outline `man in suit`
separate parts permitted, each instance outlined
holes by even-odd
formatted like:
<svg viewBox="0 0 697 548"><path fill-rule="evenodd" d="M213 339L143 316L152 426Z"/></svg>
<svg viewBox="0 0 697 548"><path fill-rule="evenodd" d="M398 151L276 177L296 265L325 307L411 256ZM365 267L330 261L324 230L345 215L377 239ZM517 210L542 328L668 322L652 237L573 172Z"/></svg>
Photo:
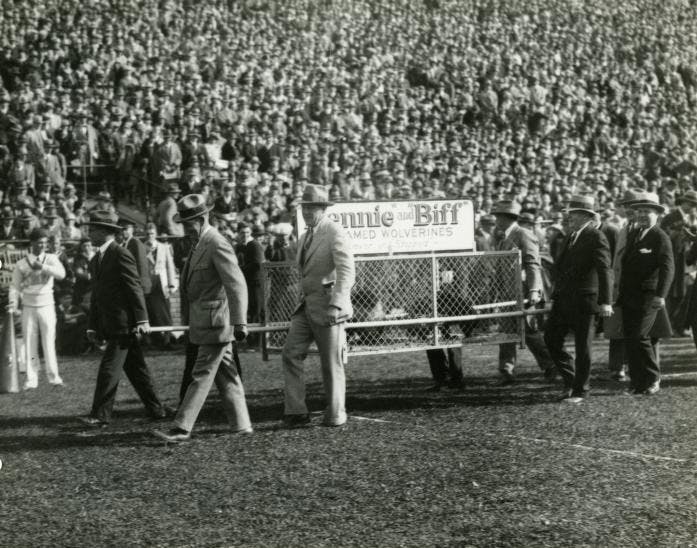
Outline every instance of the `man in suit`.
<svg viewBox="0 0 697 548"><path fill-rule="evenodd" d="M238 237L240 241L236 252L241 256L241 268L244 275L248 290L248 322L253 323L260 323L263 318L263 307L262 264L265 260L263 247L254 233L256 228L244 223L238 223ZM250 347L254 347L258 342L258 337L249 337L247 341Z"/></svg>
<svg viewBox="0 0 697 548"><path fill-rule="evenodd" d="M122 367L152 419L161 419L167 416L167 411L158 398L138 338L150 331L142 287L134 258L128 250L116 243L115 236L121 229L116 215L110 211L96 210L90 213L89 223L89 236L97 251L89 265L92 282L90 309L88 318L87 339L93 344L106 339L107 346L99 366L91 413L80 420L89 426L101 427L107 425L110 421Z"/></svg>
<svg viewBox="0 0 697 548"><path fill-rule="evenodd" d="M150 295L152 288L152 283L149 269L146 246L139 239L134 237L135 224L132 220L124 218L119 218L118 224L123 228L117 239L122 246L129 251L135 260L138 273L145 296Z"/></svg>
<svg viewBox="0 0 697 548"><path fill-rule="evenodd" d="M677 334L682 334L687 326L686 316L688 308L689 290L686 273L688 264L688 254L691 244L691 238L690 233L696 229L695 222L695 215L697 211L697 191L691 190L677 198L677 207L662 218L659 226L667 233L671 241L675 273L672 285L668 295L666 307L673 327Z"/></svg>
<svg viewBox="0 0 697 548"><path fill-rule="evenodd" d="M659 202L658 196L654 193L645 192L637 195L636 201L631 206L636 212L636 229L632 231L625 251L622 257L622 268L617 305L622 308L623 325L630 377L631 393L651 395L657 393L660 388L660 370L650 335L659 311L664 308L675 271L673 253L670 238L657 224L658 215L665 212L665 208Z"/></svg>
<svg viewBox="0 0 697 548"><path fill-rule="evenodd" d="M169 300L171 293L177 290L177 277L170 245L157 240L157 231L155 223L147 223L146 228L146 239L145 245L148 269L148 275L152 290L145 295L147 309L151 326L167 326L172 325L171 313ZM170 333L161 333L161 343L165 348L169 347Z"/></svg>
<svg viewBox="0 0 697 548"><path fill-rule="evenodd" d="M189 325L189 341L198 347L191 380L175 417L173 427L168 431L153 431L155 436L168 442L181 442L190 439L192 430L213 383L218 387L229 422L234 433L248 434L253 432L239 370L233 359L233 341L243 341L247 334L247 288L231 244L208 221L209 208L203 196L198 194L184 196L179 202L176 220L184 225L184 231L195 243L190 252L181 277L183 321Z"/></svg>
<svg viewBox="0 0 697 548"><path fill-rule="evenodd" d="M495 217L496 227L494 248L498 251L520 250L524 275L522 281L524 298L528 300L529 306L534 306L542 300L542 285L541 267L538 241L532 232L521 227L517 222L520 212L520 206L516 200L501 200L492 209L492 213ZM541 333L537 331L533 333L526 330L525 338L526 344L534 356L546 379L553 380L556 374L554 363L546 347ZM517 361L517 354L516 343L504 343L499 346L499 371L502 377L501 384L505 386L514 382L514 371Z"/></svg>
<svg viewBox="0 0 697 548"><path fill-rule="evenodd" d="M583 402L589 390L591 363L591 345L594 335L595 316L608 317L612 314L611 298L612 278L609 244L605 236L594 226L595 214L593 196L574 195L570 199L567 212L570 233L563 245L553 270L554 289L552 309L546 327L544 340L564 382L562 401L575 404ZM569 331L574 331L575 359L564 349L564 340Z"/></svg>
<svg viewBox="0 0 697 548"><path fill-rule="evenodd" d="M301 292L300 301L291 318L291 324L282 353L285 387L285 401L283 422L286 427L297 427L309 424L310 419L305 401L304 367L303 363L310 345L314 339L319 350L325 394L327 401L323 424L327 426L342 426L347 420L345 408L345 380L346 340L344 324L353 314L350 293L355 280L355 266L348 239L341 227L325 215L326 208L331 205L325 188L307 184L300 202L304 221L308 228L299 241L297 261L301 276Z"/></svg>

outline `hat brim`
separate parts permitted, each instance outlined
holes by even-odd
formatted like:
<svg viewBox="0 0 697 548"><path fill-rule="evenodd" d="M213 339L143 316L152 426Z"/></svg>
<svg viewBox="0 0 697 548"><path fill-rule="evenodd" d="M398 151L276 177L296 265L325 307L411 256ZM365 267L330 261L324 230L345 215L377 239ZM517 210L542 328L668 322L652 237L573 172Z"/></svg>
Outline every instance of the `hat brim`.
<svg viewBox="0 0 697 548"><path fill-rule="evenodd" d="M576 212L581 212L586 213L589 215L595 215L596 211L584 208L567 208L566 211L567 213Z"/></svg>
<svg viewBox="0 0 697 548"><path fill-rule="evenodd" d="M302 200L298 202L301 205L311 205L326 206L330 206L334 205L334 202L328 201L304 201Z"/></svg>
<svg viewBox="0 0 697 548"><path fill-rule="evenodd" d="M690 198L681 196L676 199L676 203L678 204L682 203L687 202L696 206L697 206L697 199Z"/></svg>
<svg viewBox="0 0 697 548"><path fill-rule="evenodd" d="M98 227L110 229L114 231L119 231L123 230L123 227L117 224L103 222L97 221L89 221L86 223L82 223L91 226L98 226Z"/></svg>
<svg viewBox="0 0 697 548"><path fill-rule="evenodd" d="M667 207L661 204L657 204L652 202L644 202L638 201L640 202L635 202L630 205L631 209L646 208L650 208L654 209L660 213L666 214L667 210Z"/></svg>
<svg viewBox="0 0 697 548"><path fill-rule="evenodd" d="M182 217L179 213L175 213L173 217L173 222L181 223L201 217L209 213L212 209L212 207L206 207L205 209L190 216Z"/></svg>
<svg viewBox="0 0 697 548"><path fill-rule="evenodd" d="M499 215L500 216L507 216L511 218L518 219L519 219L520 215L516 213L509 211L497 210L493 210L495 211L491 211L491 214L495 216Z"/></svg>

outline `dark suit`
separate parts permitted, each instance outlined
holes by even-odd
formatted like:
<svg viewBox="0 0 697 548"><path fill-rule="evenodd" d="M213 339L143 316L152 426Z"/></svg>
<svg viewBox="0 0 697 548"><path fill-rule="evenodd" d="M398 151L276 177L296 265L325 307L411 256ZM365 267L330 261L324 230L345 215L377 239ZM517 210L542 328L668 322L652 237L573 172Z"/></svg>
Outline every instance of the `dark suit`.
<svg viewBox="0 0 697 548"><path fill-rule="evenodd" d="M638 229L632 232L622 259L622 267L617 304L622 308L625 342L632 388L639 391L645 390L660 378L660 371L654 349L651 344L650 332L655 322L659 309L652 306L653 297L666 298L669 293L675 270L671 241L667 234L657 226L653 226L642 238L642 231Z"/></svg>
<svg viewBox="0 0 697 548"><path fill-rule="evenodd" d="M588 225L578 235L575 243L571 243L571 235L566 238L552 272L554 282L553 305L545 332L545 342L564 382L564 390L575 396L583 396L588 392L591 366L591 345L594 334L594 318L599 310L599 304L611 304L612 274L608 239L598 230ZM575 339L575 364L571 355L564 350L564 339L569 331L573 331Z"/></svg>
<svg viewBox="0 0 697 548"><path fill-rule="evenodd" d="M248 319L249 323L258 323L262 321L264 308L262 278L262 264L265 260L263 247L257 240L253 239L246 244L242 244L239 249L241 253L241 269L244 275L248 291ZM255 346L259 340L258 336L253 335L248 337L247 343L251 346Z"/></svg>
<svg viewBox="0 0 697 548"><path fill-rule="evenodd" d="M152 289L152 280L149 271L148 257L147 250L143 242L133 236L126 243L125 247L131 254L135 260L137 270L141 283L144 295L147 295L151 293Z"/></svg>
<svg viewBox="0 0 697 548"><path fill-rule="evenodd" d="M666 232L671 243L674 261L674 276L673 283L666 299L666 307L673 327L676 331L680 331L687 325L686 316L688 309L688 286L686 273L689 262L688 253L691 243L682 228L694 229L688 215L684 213L681 208L677 207L661 219L660 224L661 229Z"/></svg>
<svg viewBox="0 0 697 548"><path fill-rule="evenodd" d="M92 289L90 309L87 328L96 332L97 339L107 339L107 347L100 363L92 406L91 416L107 423L110 419L122 368L151 416L160 417L165 413L158 398L138 340L131 333L136 324L148 321L144 297L134 258L126 249L113 241L99 261L96 254L90 263Z"/></svg>

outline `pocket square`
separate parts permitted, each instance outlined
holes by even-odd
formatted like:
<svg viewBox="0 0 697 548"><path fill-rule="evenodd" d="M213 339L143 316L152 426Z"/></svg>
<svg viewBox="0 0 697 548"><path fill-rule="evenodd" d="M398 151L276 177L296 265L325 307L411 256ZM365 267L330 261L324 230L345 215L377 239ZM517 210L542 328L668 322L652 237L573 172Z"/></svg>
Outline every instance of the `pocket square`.
<svg viewBox="0 0 697 548"><path fill-rule="evenodd" d="M652 249L644 248L639 249L639 251L642 254L648 254L652 253Z"/></svg>

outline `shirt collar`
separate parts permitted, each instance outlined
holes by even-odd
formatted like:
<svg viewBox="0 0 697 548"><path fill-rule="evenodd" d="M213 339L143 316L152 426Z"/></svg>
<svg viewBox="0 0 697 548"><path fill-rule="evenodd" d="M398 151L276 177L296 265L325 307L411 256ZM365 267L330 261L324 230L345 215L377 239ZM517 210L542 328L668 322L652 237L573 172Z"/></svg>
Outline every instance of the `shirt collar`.
<svg viewBox="0 0 697 548"><path fill-rule="evenodd" d="M99 251L102 258L103 257L108 248L115 240L111 239L113 240L109 240L103 244L99 247Z"/></svg>
<svg viewBox="0 0 697 548"><path fill-rule="evenodd" d="M513 230L514 228L518 226L516 222L514 222L505 230L504 234L504 238L508 238Z"/></svg>

